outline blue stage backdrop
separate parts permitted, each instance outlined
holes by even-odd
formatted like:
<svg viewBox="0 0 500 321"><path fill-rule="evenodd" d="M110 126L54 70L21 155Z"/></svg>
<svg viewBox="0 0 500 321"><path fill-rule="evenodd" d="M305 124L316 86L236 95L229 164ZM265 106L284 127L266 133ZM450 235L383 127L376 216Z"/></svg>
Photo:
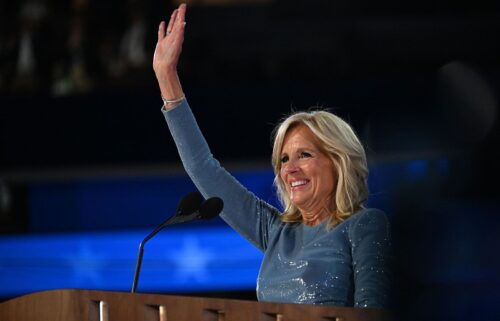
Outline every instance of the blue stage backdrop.
<svg viewBox="0 0 500 321"><path fill-rule="evenodd" d="M7 237L2 237L0 244L1 259L0 264L0 281L3 296L15 296L35 291L63 288L79 288L129 291L131 287L139 242L149 233L148 229L118 232L83 232ZM226 226L172 228L158 235L146 244L139 283L137 292L163 292L167 293L226 290L242 290L255 287L255 281L262 255L259 251Z"/></svg>

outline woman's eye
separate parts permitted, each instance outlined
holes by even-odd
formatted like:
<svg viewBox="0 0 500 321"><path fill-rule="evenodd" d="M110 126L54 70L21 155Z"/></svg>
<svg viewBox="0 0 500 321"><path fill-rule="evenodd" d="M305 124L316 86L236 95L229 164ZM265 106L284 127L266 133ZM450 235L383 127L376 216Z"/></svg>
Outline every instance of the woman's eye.
<svg viewBox="0 0 500 321"><path fill-rule="evenodd" d="M301 158L308 158L312 156L310 153L306 152L302 152L300 155Z"/></svg>
<svg viewBox="0 0 500 321"><path fill-rule="evenodd" d="M281 159L281 163L286 163L289 159L289 157L287 156L283 156Z"/></svg>

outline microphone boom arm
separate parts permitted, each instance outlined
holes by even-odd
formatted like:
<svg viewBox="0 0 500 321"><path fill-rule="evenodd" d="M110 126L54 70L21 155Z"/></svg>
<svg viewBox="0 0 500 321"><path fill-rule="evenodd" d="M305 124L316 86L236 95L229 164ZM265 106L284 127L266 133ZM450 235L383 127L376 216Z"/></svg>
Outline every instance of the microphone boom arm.
<svg viewBox="0 0 500 321"><path fill-rule="evenodd" d="M175 216L173 216L162 223L143 239L139 246L138 259L137 257L136 265L131 293L135 293L137 288L138 281L141 267L143 254L144 250L144 246L146 242L159 232L166 226L170 224L173 220Z"/></svg>

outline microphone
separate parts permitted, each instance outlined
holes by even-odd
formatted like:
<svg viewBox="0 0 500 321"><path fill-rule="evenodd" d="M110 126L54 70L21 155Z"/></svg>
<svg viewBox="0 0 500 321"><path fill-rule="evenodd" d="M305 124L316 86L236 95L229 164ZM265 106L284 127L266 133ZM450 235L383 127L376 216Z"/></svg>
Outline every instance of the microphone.
<svg viewBox="0 0 500 321"><path fill-rule="evenodd" d="M206 220L210 219L216 216L222 211L223 205L223 201L218 197L213 197L206 200L200 205L198 210L190 214L186 215L182 215L174 217L170 220L168 225L173 224L185 223L186 222L197 219Z"/></svg>
<svg viewBox="0 0 500 321"><path fill-rule="evenodd" d="M143 241L140 243L138 257L136 265L131 293L135 293L137 287L142 260L143 252L145 243L166 226L188 222L197 219L210 219L218 215L223 210L223 201L218 197L213 197L203 201L203 198L199 192L192 192L183 197L178 206L176 214L162 223L158 227L145 237Z"/></svg>
<svg viewBox="0 0 500 321"><path fill-rule="evenodd" d="M199 212L200 212L199 219L207 220L215 217L220 214L223 208L223 202L221 198L217 197L212 197L202 203Z"/></svg>

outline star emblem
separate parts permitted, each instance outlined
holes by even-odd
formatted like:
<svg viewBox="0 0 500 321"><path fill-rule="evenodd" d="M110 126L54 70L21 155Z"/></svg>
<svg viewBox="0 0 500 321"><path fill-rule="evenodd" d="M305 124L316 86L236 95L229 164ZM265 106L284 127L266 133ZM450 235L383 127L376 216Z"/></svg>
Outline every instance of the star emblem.
<svg viewBox="0 0 500 321"><path fill-rule="evenodd" d="M173 281L177 283L184 283L187 281L195 281L199 283L205 283L209 281L210 277L208 271L208 266L215 256L213 252L208 248L200 246L198 238L192 235L187 235L183 238L181 247L177 250L169 251L168 256L174 266L174 272Z"/></svg>

